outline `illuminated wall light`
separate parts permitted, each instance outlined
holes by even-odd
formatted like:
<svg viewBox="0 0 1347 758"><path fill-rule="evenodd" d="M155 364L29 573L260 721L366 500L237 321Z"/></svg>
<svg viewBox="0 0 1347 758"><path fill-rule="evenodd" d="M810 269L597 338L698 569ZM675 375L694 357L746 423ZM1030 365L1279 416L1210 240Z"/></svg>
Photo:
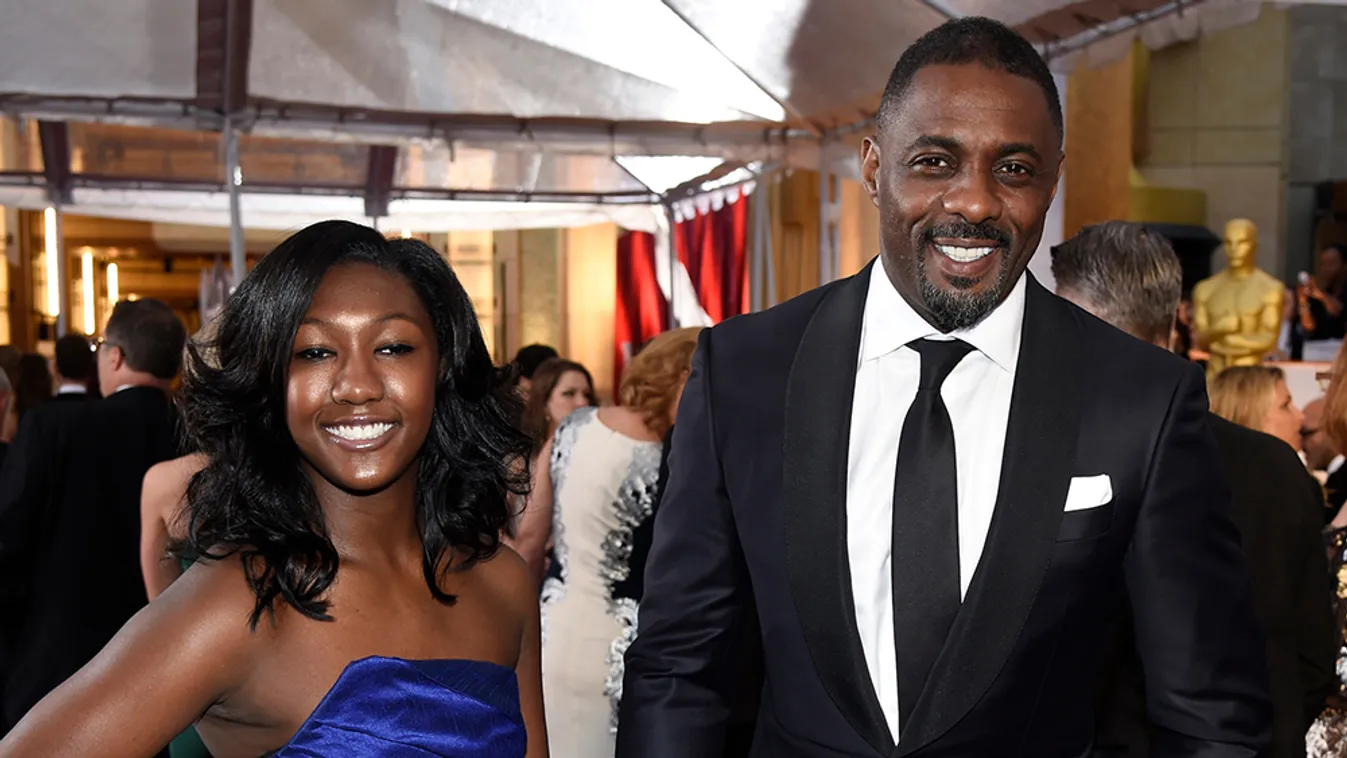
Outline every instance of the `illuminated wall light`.
<svg viewBox="0 0 1347 758"><path fill-rule="evenodd" d="M109 307L114 306L120 300L119 285L119 269L117 263L109 263L106 270L107 296Z"/></svg>
<svg viewBox="0 0 1347 758"><path fill-rule="evenodd" d="M90 336L96 332L94 275L94 261L92 252L84 252L81 257L82 268L81 273L81 278L83 302L83 331Z"/></svg>
<svg viewBox="0 0 1347 758"><path fill-rule="evenodd" d="M403 229L401 232L401 239L410 239L413 233L408 229Z"/></svg>
<svg viewBox="0 0 1347 758"><path fill-rule="evenodd" d="M52 317L60 316L60 301L59 244L57 228L57 211L49 206L44 212L45 269L47 289L47 314Z"/></svg>

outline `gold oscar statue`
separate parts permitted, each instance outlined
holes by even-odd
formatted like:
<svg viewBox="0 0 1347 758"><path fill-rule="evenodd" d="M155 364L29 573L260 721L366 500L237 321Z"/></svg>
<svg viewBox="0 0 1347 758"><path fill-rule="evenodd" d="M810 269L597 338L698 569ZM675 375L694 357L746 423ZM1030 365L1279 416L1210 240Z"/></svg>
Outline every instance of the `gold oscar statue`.
<svg viewBox="0 0 1347 758"><path fill-rule="evenodd" d="M1257 228L1249 219L1233 219L1226 224L1223 241L1228 264L1226 269L1198 283L1192 293L1194 311L1193 318L1197 345L1210 353L1207 375L1213 377L1226 367L1256 365L1276 347L1279 336L1286 288L1283 283L1255 266L1255 255L1257 248Z"/></svg>

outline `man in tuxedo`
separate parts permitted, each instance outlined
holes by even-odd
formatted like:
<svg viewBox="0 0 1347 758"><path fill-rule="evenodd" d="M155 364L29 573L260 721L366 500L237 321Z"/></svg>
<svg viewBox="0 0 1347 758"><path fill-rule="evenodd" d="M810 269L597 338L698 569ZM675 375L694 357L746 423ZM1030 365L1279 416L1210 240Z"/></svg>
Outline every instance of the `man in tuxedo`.
<svg viewBox="0 0 1347 758"><path fill-rule="evenodd" d="M743 648L738 623L751 596L760 623L764 676L752 756L797 758L901 756L1066 758L1088 754L1093 737L1092 695L1105 637L1125 595L1135 610L1137 646L1146 667L1158 755L1254 757L1268 743L1270 712L1264 655L1248 600L1248 581L1207 416L1203 375L1194 365L1121 333L1047 291L1023 272L1036 248L1062 166L1062 113L1046 63L1026 40L996 21L965 17L933 30L904 51L886 87L874 135L864 140L862 183L880 211L881 256L858 275L704 331L680 405L666 490L656 520L637 637L628 651L616 751L621 758L719 757L735 683L731 665Z"/></svg>
<svg viewBox="0 0 1347 758"><path fill-rule="evenodd" d="M1286 442L1208 414L1233 498L1232 516L1239 531L1252 582L1254 607L1264 635L1274 715L1274 742L1268 758L1300 758L1306 753L1305 734L1335 689L1336 629L1329 601L1332 589L1320 536L1322 501L1319 485ZM1053 250L1052 268L1058 294L1123 331L1167 350L1181 294L1182 268L1168 241L1135 223L1112 221L1086 228ZM1095 758L1143 758L1151 755L1144 675L1131 630L1131 616L1124 613L1101 680Z"/></svg>
<svg viewBox="0 0 1347 758"><path fill-rule="evenodd" d="M141 481L152 464L178 456L178 417L168 391L180 367L186 329L168 306L156 300L119 301L110 317L96 361L103 399L77 403L48 403L26 414L0 473L0 732L7 732L39 700L89 661L147 601L139 566L139 513Z"/></svg>
<svg viewBox="0 0 1347 758"><path fill-rule="evenodd" d="M1325 399L1320 397L1306 405L1303 412L1302 442L1307 464L1311 470L1325 472L1324 490L1327 508L1323 515L1323 522L1331 521L1347 500L1347 458L1336 449L1324 426Z"/></svg>

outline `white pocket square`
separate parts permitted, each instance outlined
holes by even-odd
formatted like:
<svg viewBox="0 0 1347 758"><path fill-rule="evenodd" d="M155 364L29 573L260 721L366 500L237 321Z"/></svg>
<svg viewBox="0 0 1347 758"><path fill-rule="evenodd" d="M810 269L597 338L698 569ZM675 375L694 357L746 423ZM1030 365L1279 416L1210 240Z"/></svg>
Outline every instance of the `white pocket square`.
<svg viewBox="0 0 1347 758"><path fill-rule="evenodd" d="M1064 511L1069 512L1092 509L1111 503L1113 496L1110 477L1106 474L1075 477L1070 480Z"/></svg>

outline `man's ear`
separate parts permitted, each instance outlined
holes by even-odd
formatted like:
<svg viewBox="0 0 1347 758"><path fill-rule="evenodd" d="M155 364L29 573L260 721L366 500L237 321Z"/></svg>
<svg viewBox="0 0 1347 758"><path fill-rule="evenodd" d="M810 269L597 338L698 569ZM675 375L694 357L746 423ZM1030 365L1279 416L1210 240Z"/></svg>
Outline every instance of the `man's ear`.
<svg viewBox="0 0 1347 758"><path fill-rule="evenodd" d="M878 205L878 188L880 165L880 149L876 135L864 139L862 144L861 177L862 184L866 193L877 207Z"/></svg>

